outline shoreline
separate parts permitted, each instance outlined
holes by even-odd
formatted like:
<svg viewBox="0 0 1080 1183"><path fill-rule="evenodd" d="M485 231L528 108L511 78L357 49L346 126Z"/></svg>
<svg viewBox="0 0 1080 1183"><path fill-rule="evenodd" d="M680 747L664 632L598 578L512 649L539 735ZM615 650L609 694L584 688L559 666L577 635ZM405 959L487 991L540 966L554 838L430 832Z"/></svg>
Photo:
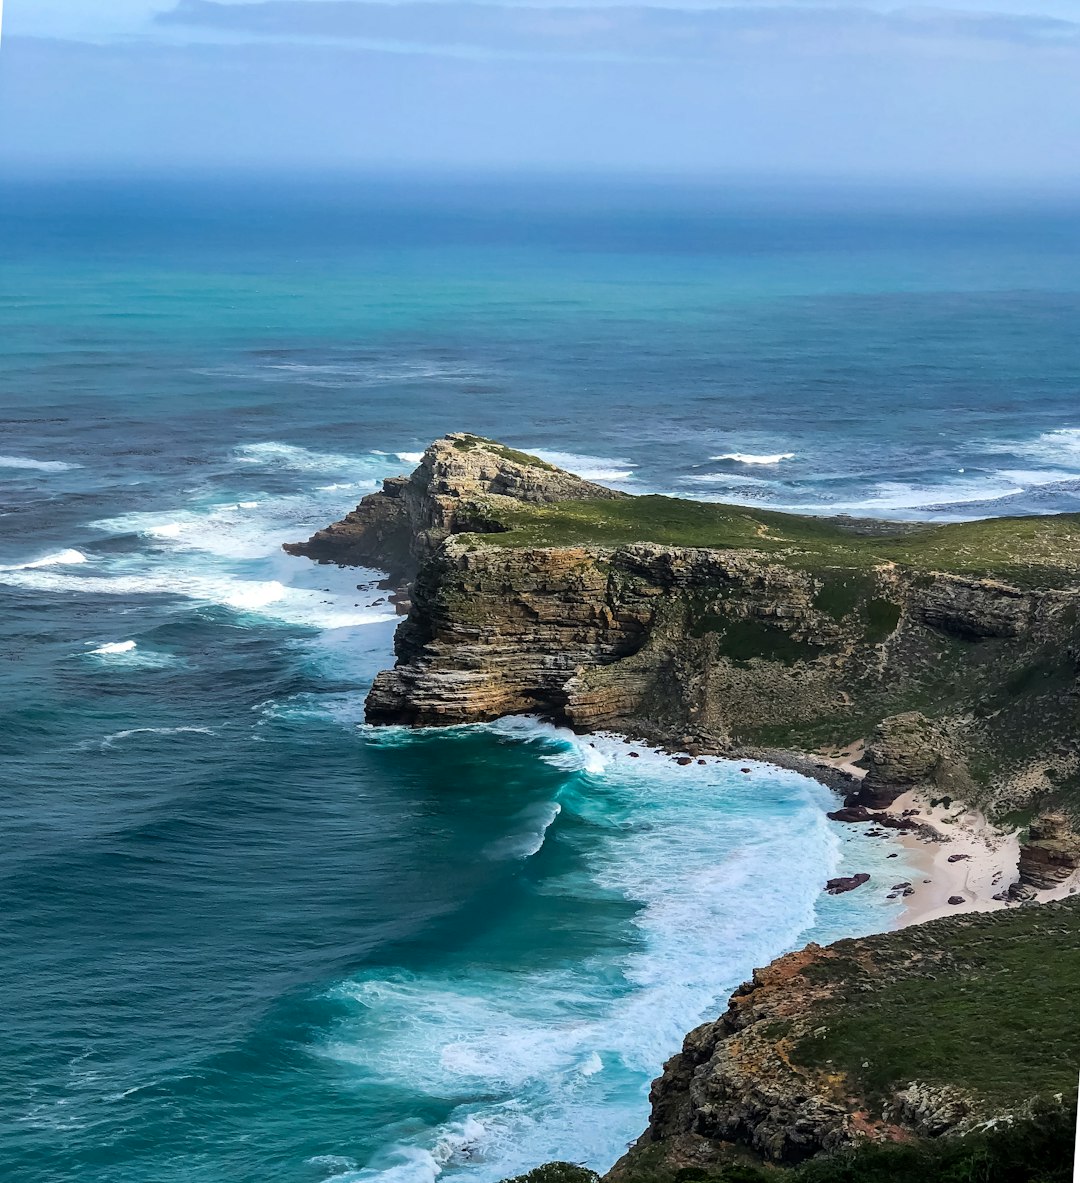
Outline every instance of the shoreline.
<svg viewBox="0 0 1080 1183"><path fill-rule="evenodd" d="M875 815L907 816L921 827L915 830L896 830L892 835L911 870L910 892L893 928L900 929L951 915L1002 910L1023 906L1024 902L1003 897L1019 879L1020 831L1009 831L993 824L981 810L961 802L931 804L932 797L923 790L908 790L897 797L887 809L870 811ZM682 744L671 735L662 738L655 730L646 738L644 727L622 733L629 741L650 743L673 758L706 755L734 761L747 759L790 770L814 779L841 796L858 785L867 772L857 763L865 753L865 743L861 740L830 753L779 749L741 748L698 735L694 744ZM1080 870L1052 889L1026 889L1033 893L1027 903L1040 904L1065 899L1080 891ZM839 824L874 827L874 819Z"/></svg>

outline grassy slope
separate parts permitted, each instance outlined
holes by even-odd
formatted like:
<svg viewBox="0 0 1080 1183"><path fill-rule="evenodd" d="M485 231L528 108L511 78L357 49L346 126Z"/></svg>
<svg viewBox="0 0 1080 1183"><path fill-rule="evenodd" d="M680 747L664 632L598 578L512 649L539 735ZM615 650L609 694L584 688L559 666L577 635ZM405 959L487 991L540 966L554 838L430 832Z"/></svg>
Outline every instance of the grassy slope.
<svg viewBox="0 0 1080 1183"><path fill-rule="evenodd" d="M845 956L848 941L834 947L835 958L824 965L840 986L822 1019L823 1033L793 1049L796 1061L842 1070L873 1099L913 1080L958 1086L1006 1107L1019 1106L1035 1096L1073 1095L1080 1058L1080 920L1080 898L1062 905L1024 908L950 926L949 931L918 926L879 939L870 972L857 958Z"/></svg>
<svg viewBox="0 0 1080 1183"><path fill-rule="evenodd" d="M749 548L776 554L777 560L807 567L840 567L864 569L889 561L925 570L943 570L978 576L993 575L1031 586L1062 586L1080 579L1080 514L995 519L942 525L915 525L799 516L759 509L657 496L643 496L608 502L581 501L542 505L499 506L495 516L509 528L506 534L488 536L485 541L502 546L623 545L640 541L694 547Z"/></svg>

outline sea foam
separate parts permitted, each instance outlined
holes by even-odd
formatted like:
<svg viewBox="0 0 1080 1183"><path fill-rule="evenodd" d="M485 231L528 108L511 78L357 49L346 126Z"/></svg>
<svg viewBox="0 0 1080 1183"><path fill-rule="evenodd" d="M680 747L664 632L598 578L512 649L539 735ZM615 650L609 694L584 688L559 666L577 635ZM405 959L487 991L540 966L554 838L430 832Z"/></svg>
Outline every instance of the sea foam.
<svg viewBox="0 0 1080 1183"><path fill-rule="evenodd" d="M548 463L571 472L585 480L614 483L627 482L634 480L634 470L637 466L633 462L623 459L617 459L545 449L525 448L524 451Z"/></svg>
<svg viewBox="0 0 1080 1183"><path fill-rule="evenodd" d="M348 1179L425 1183L441 1172L470 1183L490 1183L553 1159L573 1158L603 1171L647 1122L649 1082L689 1028L719 1012L729 991L756 966L818 933L821 909L839 908L838 935L889 925L896 907L868 894L855 907L822 895L823 882L842 868L849 843L825 817L829 791L797 774L757 763L737 765L714 758L689 766L616 736L578 737L532 720L510 719L483 729L506 742L530 744L539 759L564 773L555 818L546 804L512 822L506 845L484 853L507 857L558 840L569 869L544 885L545 892L571 901L610 930L594 957L501 968L495 965L427 973L374 970L341 983L331 995L355 1013L322 1044L321 1051L366 1079L436 1098L466 1098L446 1122L408 1139L392 1136L382 1152ZM409 732L394 729L383 747L409 743ZM442 733L444 743L479 730L463 728ZM622 900L629 913L609 912L611 900Z"/></svg>
<svg viewBox="0 0 1080 1183"><path fill-rule="evenodd" d="M57 461L44 461L26 457L6 456L0 456L0 468L27 470L46 472L60 472L67 471L81 466L73 463Z"/></svg>

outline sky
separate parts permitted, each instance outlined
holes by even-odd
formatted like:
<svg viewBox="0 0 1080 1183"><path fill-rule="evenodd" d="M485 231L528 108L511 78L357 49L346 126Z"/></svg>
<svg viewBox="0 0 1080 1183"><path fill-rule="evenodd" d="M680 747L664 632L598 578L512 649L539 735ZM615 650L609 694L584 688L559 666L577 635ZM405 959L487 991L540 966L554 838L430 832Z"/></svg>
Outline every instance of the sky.
<svg viewBox="0 0 1080 1183"><path fill-rule="evenodd" d="M1074 183L1080 173L1080 0L938 0L930 7L875 0L649 0L396 0L6 0L0 59L0 165L11 171L334 170L441 168L904 180L1030 185Z"/></svg>

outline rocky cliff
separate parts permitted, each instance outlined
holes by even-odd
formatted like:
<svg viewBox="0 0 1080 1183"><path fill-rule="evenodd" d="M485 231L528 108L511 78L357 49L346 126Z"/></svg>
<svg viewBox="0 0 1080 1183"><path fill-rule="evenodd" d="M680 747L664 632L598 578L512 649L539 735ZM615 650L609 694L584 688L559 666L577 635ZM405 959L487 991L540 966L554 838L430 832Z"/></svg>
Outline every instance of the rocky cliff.
<svg viewBox="0 0 1080 1183"><path fill-rule="evenodd" d="M626 497L476 436L454 435L431 445L413 476L394 479L335 524L288 550L329 561L375 565L412 579L411 609L396 638L397 665L378 676L366 708L370 721L435 725L487 720L513 712L534 712L580 729L610 728L667 736L673 743L742 752L810 751L868 740L868 771L858 801L881 808L909 787L990 804L998 813L1071 797L1080 771L1080 519L1073 515L931 527L816 519L657 497Z"/></svg>
<svg viewBox="0 0 1080 1183"><path fill-rule="evenodd" d="M733 1149L750 1148L767 1161L790 1164L864 1141L899 1142L963 1134L990 1122L1025 1114L1035 1099L1073 1093L1080 1032L1064 999L1080 980L1080 900L1004 913L967 915L820 948L813 945L777 960L738 989L720 1018L693 1031L653 1086L650 1128L609 1174L610 1183L676 1177L687 1168L707 1171L729 1160Z"/></svg>
<svg viewBox="0 0 1080 1183"><path fill-rule="evenodd" d="M397 579L408 579L450 534L474 531L499 530L498 510L504 502L539 504L571 500L615 500L625 495L588 482L531 456L466 433L455 433L430 445L412 476L386 479L381 491L367 497L341 520L316 532L308 541L285 545L287 553L345 566L368 566L384 570Z"/></svg>

